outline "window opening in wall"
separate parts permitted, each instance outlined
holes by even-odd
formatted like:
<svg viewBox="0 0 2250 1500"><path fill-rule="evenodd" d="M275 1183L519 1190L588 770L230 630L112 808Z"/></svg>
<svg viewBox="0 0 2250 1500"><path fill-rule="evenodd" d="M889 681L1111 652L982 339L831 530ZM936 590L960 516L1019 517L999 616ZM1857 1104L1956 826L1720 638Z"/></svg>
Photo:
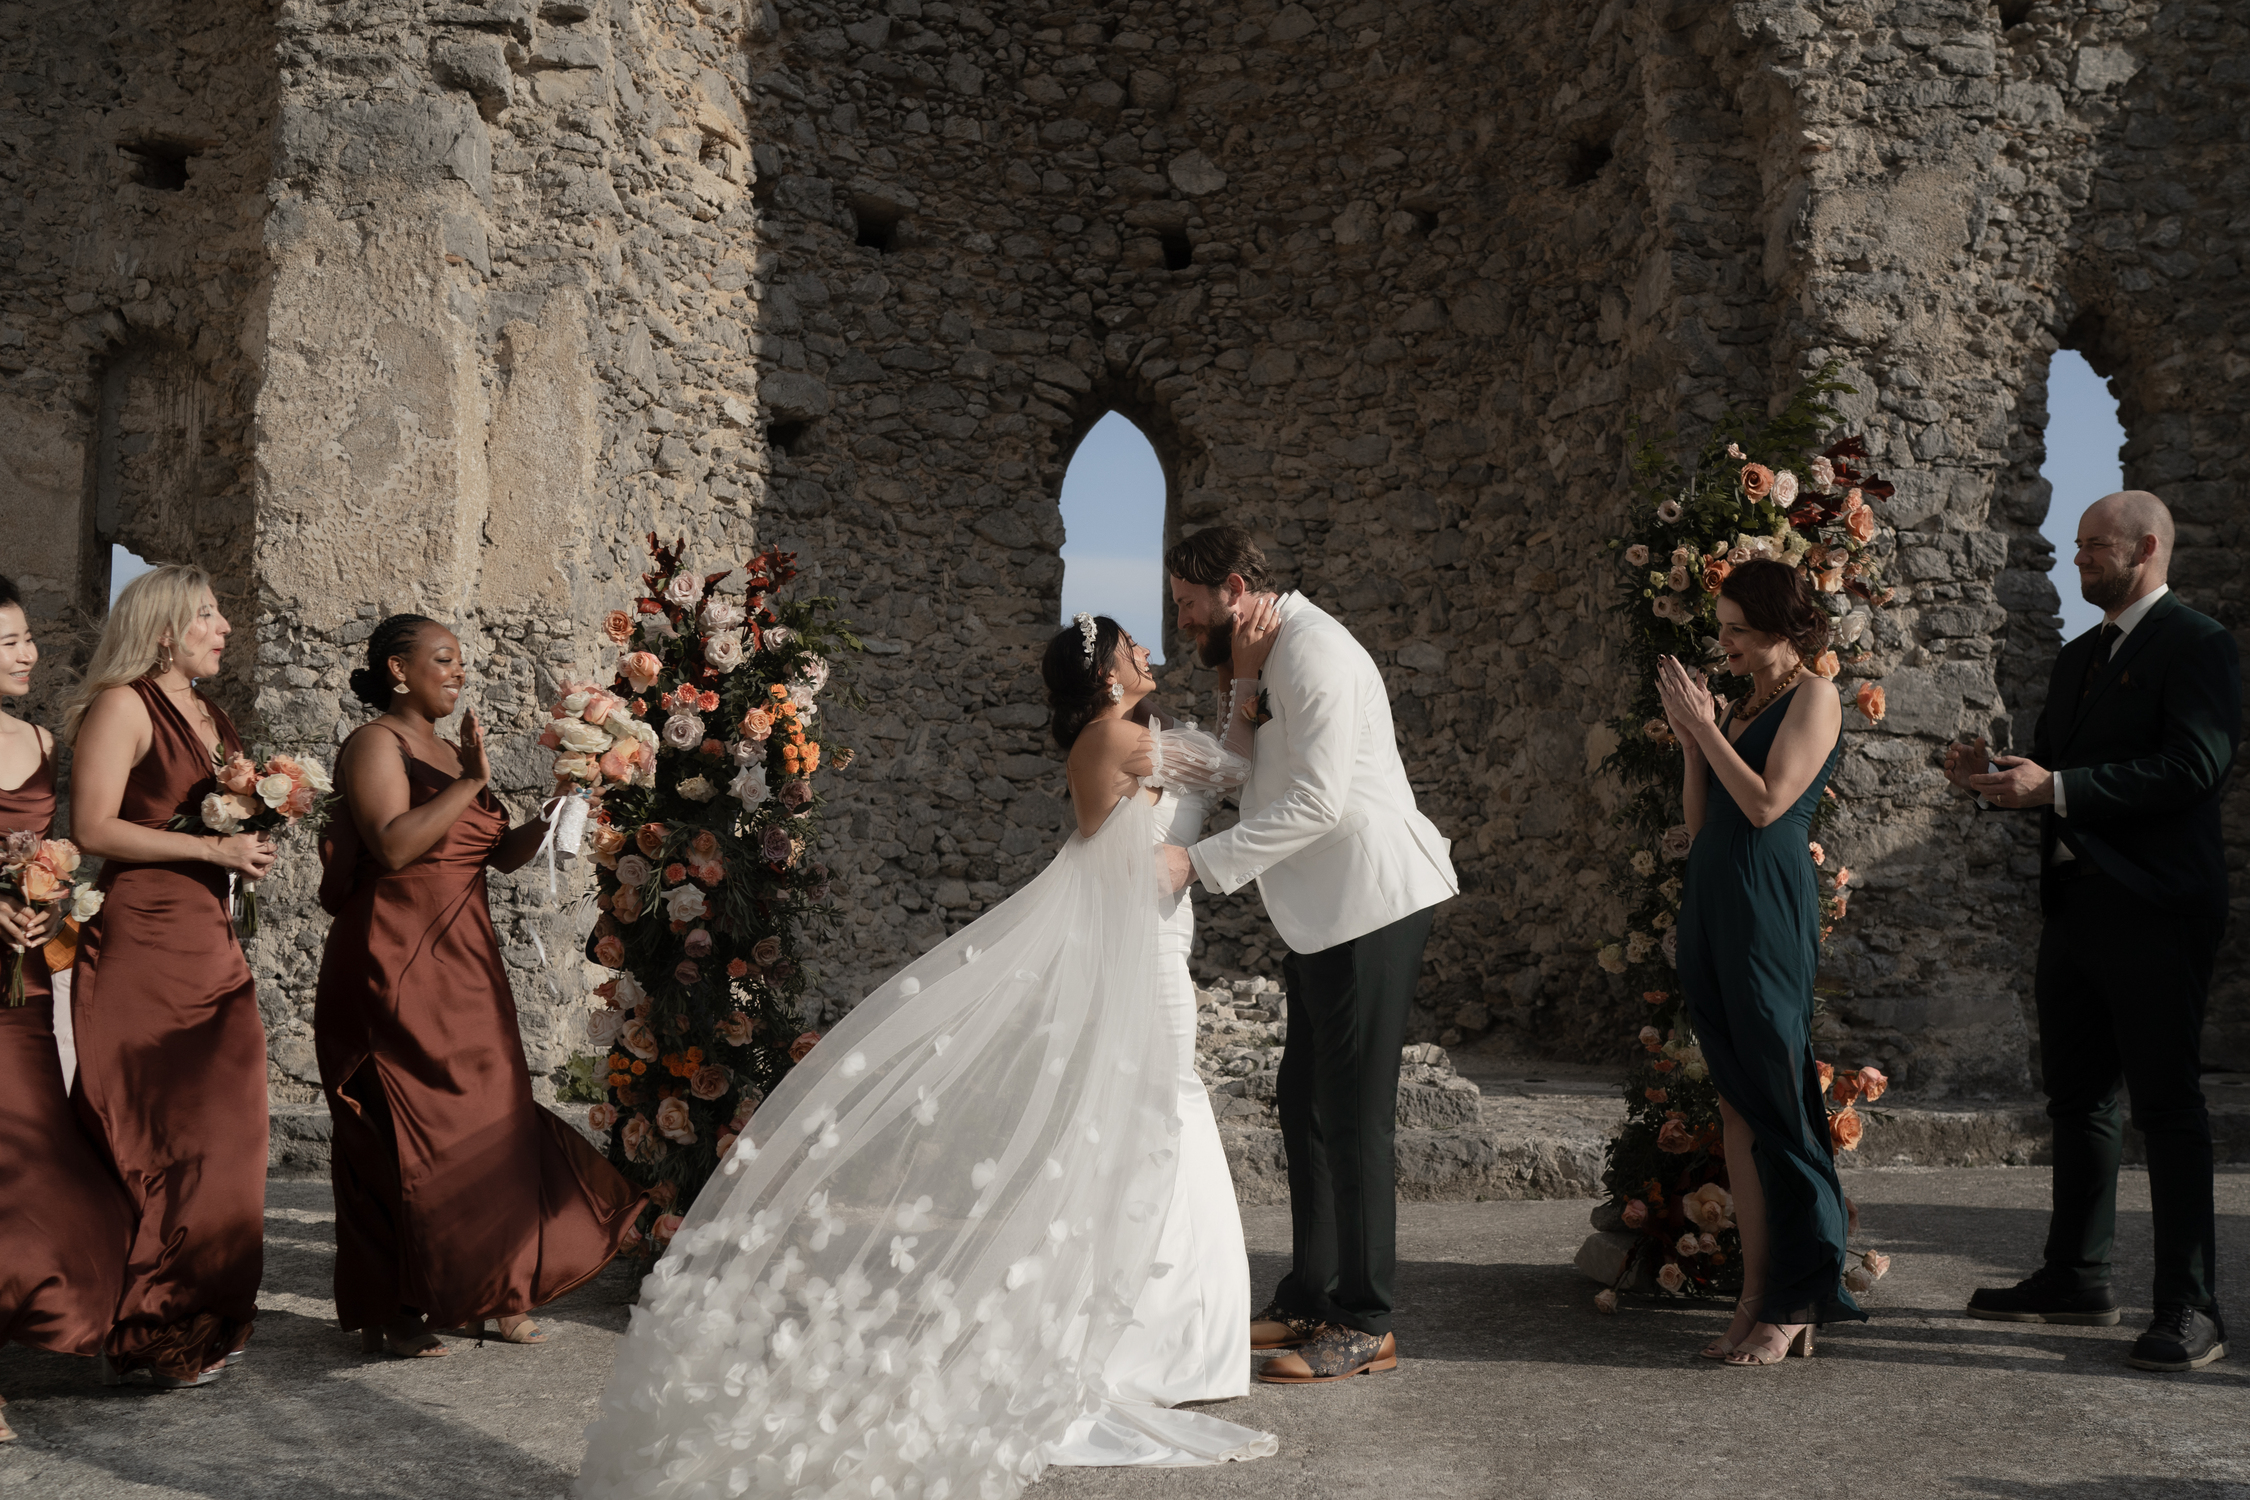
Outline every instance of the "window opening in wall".
<svg viewBox="0 0 2250 1500"><path fill-rule="evenodd" d="M1576 186L1591 182L1612 159L1612 149L1606 141L1580 143L1572 154L1566 186Z"/></svg>
<svg viewBox="0 0 2250 1500"><path fill-rule="evenodd" d="M899 228L904 213L899 206L870 199L858 199L851 205L855 224L855 244L886 254L896 248Z"/></svg>
<svg viewBox="0 0 2250 1500"><path fill-rule="evenodd" d="M2000 23L2004 30L2026 22L2034 6L2036 0L1998 0L1996 7Z"/></svg>
<svg viewBox="0 0 2250 1500"><path fill-rule="evenodd" d="M784 420L769 424L766 430L766 438L769 451L778 452L790 457L799 456L812 425L809 420Z"/></svg>
<svg viewBox="0 0 2250 1500"><path fill-rule="evenodd" d="M112 606L122 589L136 578L152 570L155 566L120 545L112 544L110 551L109 580L109 601Z"/></svg>
<svg viewBox="0 0 2250 1500"><path fill-rule="evenodd" d="M1158 659L1162 660L1163 536L1167 485L1162 465L1151 443L1129 419L1112 410L1089 431L1072 456L1062 487L1061 510L1065 528L1062 618L1066 621L1080 611L1113 617Z"/></svg>
<svg viewBox="0 0 2250 1500"><path fill-rule="evenodd" d="M197 148L175 142L145 140L120 144L119 151L127 162L133 181L155 190L178 191L186 188L188 179L187 164L189 158L200 153Z"/></svg>
<svg viewBox="0 0 2250 1500"><path fill-rule="evenodd" d="M1174 271L1185 269L1191 265L1193 252L1191 243L1184 228L1159 229L1158 235L1166 268Z"/></svg>
<svg viewBox="0 0 2250 1500"><path fill-rule="evenodd" d="M2055 548L2051 579L2059 595L2065 640L2098 626L2102 611L2082 598L2074 560L2077 526L2085 510L2101 498L2124 488L2120 451L2125 439L2117 405L2103 380L2077 351L2060 350L2051 358L2047 385L2048 421L2041 474L2052 488L2043 534Z"/></svg>

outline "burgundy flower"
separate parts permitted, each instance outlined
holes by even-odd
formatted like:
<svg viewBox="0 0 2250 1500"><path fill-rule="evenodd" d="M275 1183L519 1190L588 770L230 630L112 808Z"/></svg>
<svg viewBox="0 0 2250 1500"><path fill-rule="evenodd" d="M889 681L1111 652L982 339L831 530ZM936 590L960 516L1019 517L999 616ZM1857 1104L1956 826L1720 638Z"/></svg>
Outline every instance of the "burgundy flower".
<svg viewBox="0 0 2250 1500"><path fill-rule="evenodd" d="M707 929L695 928L688 933L684 941L685 951L690 958L700 959L709 956L713 946L713 937Z"/></svg>
<svg viewBox="0 0 2250 1500"><path fill-rule="evenodd" d="M793 851L792 841L787 831L777 826L770 826L764 831L761 842L761 851L765 859L772 863L784 864L791 858Z"/></svg>
<svg viewBox="0 0 2250 1500"><path fill-rule="evenodd" d="M793 779L785 782L776 795L779 801L787 807L796 808L802 807L811 801L813 794L807 782L801 779Z"/></svg>
<svg viewBox="0 0 2250 1500"><path fill-rule="evenodd" d="M683 986L691 986L697 983L700 977L699 965L692 959L682 959L673 972L675 980Z"/></svg>

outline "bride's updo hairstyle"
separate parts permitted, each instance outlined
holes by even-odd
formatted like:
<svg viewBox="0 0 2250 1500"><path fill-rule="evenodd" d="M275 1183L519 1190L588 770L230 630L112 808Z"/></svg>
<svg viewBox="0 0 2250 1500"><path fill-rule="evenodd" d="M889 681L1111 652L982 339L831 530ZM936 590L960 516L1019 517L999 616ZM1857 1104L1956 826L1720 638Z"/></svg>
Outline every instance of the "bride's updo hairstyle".
<svg viewBox="0 0 2250 1500"><path fill-rule="evenodd" d="M1052 732L1058 745L1067 751L1093 717L1111 703L1101 674L1110 667L1125 635L1119 623L1107 616L1094 616L1094 647L1091 663L1087 659L1084 633L1076 623L1068 624L1052 638L1042 660L1042 677L1048 691Z"/></svg>
<svg viewBox="0 0 2250 1500"><path fill-rule="evenodd" d="M390 659L410 654L422 630L437 623L419 614L403 613L382 619L368 639L365 665L350 672L349 685L354 696L378 713L388 711L394 700L393 679L387 667Z"/></svg>
<svg viewBox="0 0 2250 1500"><path fill-rule="evenodd" d="M1805 663L1809 665L1828 647L1831 625L1804 576L1783 562L1755 558L1734 568L1720 585L1720 596L1738 604L1749 628L1786 639Z"/></svg>

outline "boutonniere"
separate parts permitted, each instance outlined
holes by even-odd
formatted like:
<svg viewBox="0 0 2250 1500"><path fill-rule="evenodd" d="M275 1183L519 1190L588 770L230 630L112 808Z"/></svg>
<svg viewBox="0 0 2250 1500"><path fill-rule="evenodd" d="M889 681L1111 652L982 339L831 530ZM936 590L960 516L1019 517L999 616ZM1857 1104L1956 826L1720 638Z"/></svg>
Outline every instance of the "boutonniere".
<svg viewBox="0 0 2250 1500"><path fill-rule="evenodd" d="M1254 728L1263 725L1271 720L1272 716L1268 691L1262 688L1252 701L1245 705L1242 711L1245 718Z"/></svg>
<svg viewBox="0 0 2250 1500"><path fill-rule="evenodd" d="M2119 683L2120 689L2130 689L2135 686L2128 669L2120 673Z"/></svg>

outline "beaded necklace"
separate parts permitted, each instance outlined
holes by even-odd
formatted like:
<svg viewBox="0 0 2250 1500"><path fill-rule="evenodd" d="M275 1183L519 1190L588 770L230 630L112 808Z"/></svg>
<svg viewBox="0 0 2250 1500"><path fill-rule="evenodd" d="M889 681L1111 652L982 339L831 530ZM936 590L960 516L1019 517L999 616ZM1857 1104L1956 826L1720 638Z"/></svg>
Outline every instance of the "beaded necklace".
<svg viewBox="0 0 2250 1500"><path fill-rule="evenodd" d="M1801 663L1795 667L1766 694L1756 699L1749 699L1736 708L1733 716L1737 721L1746 723L1752 721L1798 681L1803 669Z"/></svg>

